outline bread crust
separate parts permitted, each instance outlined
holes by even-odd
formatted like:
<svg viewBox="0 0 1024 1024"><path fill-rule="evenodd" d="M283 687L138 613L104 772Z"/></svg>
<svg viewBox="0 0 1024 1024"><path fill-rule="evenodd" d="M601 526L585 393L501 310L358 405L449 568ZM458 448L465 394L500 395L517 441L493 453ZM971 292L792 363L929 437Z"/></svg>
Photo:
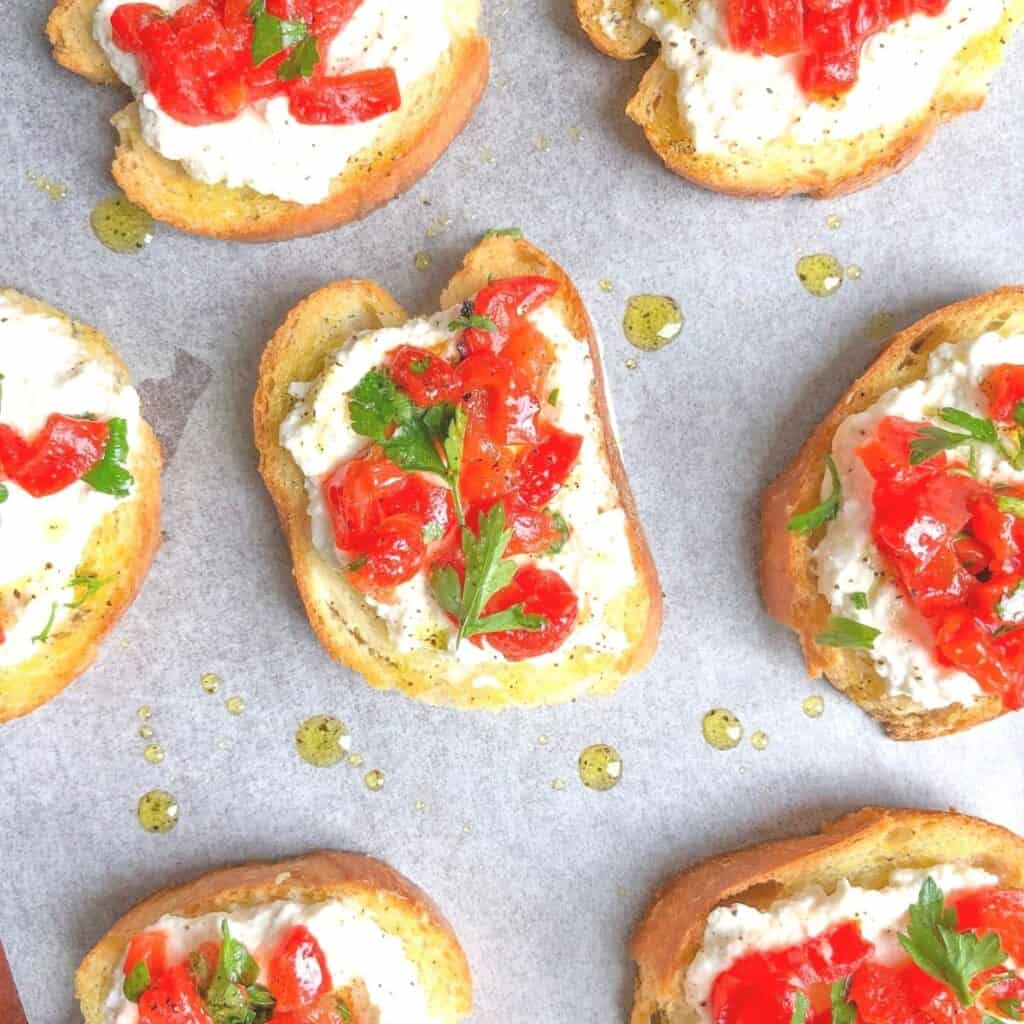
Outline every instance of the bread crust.
<svg viewBox="0 0 1024 1024"><path fill-rule="evenodd" d="M894 868L923 868L941 863L966 862L994 873L1005 887L1024 887L1024 839L994 824L956 813L868 807L838 819L818 834L762 844L711 858L679 873L660 888L632 937L631 952L638 969L631 1024L695 1024L696 1018L685 1002L684 985L686 970L700 948L708 915L716 907L733 901L762 907L814 884L831 890L842 877L865 886L883 885Z"/></svg>
<svg viewBox="0 0 1024 1024"><path fill-rule="evenodd" d="M344 171L333 180L329 196L319 204L304 205L242 188L201 182L190 176L179 162L165 159L143 140L137 103L132 103L111 118L118 137L111 174L127 196L158 219L188 233L242 242L269 242L323 232L360 218L400 194L426 174L468 122L483 95L489 72L489 42L475 32L479 0L451 0L452 18L459 29L448 52L433 72L421 79L403 96L403 105L375 141L352 158ZM99 0L59 0L46 26L55 59L65 67L95 82L118 84L118 79L92 35L91 24Z"/></svg>
<svg viewBox="0 0 1024 1024"><path fill-rule="evenodd" d="M627 115L643 129L649 142L670 170L704 188L739 197L772 198L804 193L816 198L831 198L861 190L904 168L926 147L940 124L983 105L992 76L1001 64L1004 48L1017 24L1024 16L1024 0L1007 0L1002 20L992 29L973 37L946 69L929 107L892 130L892 126L853 137L806 146L778 140L762 147L737 150L726 155L698 153L677 108L678 77L659 56L644 75L637 92L626 107ZM601 51L624 60L635 56L647 42L636 29L645 27L634 16L618 36L610 36L600 21L601 0L576 0L577 14L589 37Z"/></svg>
<svg viewBox="0 0 1024 1024"><path fill-rule="evenodd" d="M799 635L809 675L822 675L879 721L890 737L901 740L923 740L963 730L1006 713L999 698L987 695L968 707L958 704L926 711L907 698L889 696L886 685L862 651L818 646L814 638L827 624L831 613L828 601L818 592L812 552L824 533L823 529L809 535L788 531L785 526L793 515L818 503L825 456L831 449L834 436L843 420L870 407L890 388L905 386L925 376L929 356L938 346L953 341L974 338L991 329L1006 334L1024 331L1024 286L1005 287L940 309L892 337L866 372L851 386L805 444L791 465L764 491L761 507L762 547L760 573L763 598L770 614Z"/></svg>
<svg viewBox="0 0 1024 1024"><path fill-rule="evenodd" d="M119 919L82 961L74 981L85 1024L104 1024L103 1006L131 937L169 914L192 917L287 900L315 903L331 900L357 900L387 933L400 937L410 960L416 965L431 1010L440 1023L455 1024L471 1012L472 988L468 962L449 923L426 894L383 862L364 855L324 850L285 860L249 864L217 870L185 884L156 892Z"/></svg>
<svg viewBox="0 0 1024 1024"><path fill-rule="evenodd" d="M280 425L290 408L287 388L292 382L310 380L319 374L325 357L362 329L399 325L410 317L385 290L368 281L341 281L318 291L293 309L264 352L254 406L254 423L261 473L275 503L293 558L293 570L311 625L329 655L361 673L373 687L397 690L429 703L493 709L511 705L531 705L569 700L587 692L608 693L648 663L656 647L662 612L661 590L611 428L597 341L583 303L564 270L525 240L494 236L479 243L441 296L444 309L473 295L489 278L538 273L558 281L562 287L552 301L572 333L589 346L595 373L594 389L608 462L627 517L629 542L640 581L625 594L624 626L631 645L622 655L583 653L569 665L539 668L527 662L492 663L472 669L454 664L449 656L429 649L402 655L390 649L386 627L360 596L319 555L312 544L303 474L279 441Z"/></svg>
<svg viewBox="0 0 1024 1024"><path fill-rule="evenodd" d="M132 495L121 501L99 523L90 538L79 564L82 574L113 579L97 595L72 612L54 628L48 641L29 659L12 666L0 667L0 723L25 715L53 698L87 669L98 655L101 643L133 601L141 587L160 542L161 456L159 444L148 423L141 421L139 441L129 453L129 468L136 482ZM75 339L90 356L111 368L121 385L130 383L127 368L106 339L92 328L73 320L51 307L12 290L1 290L0 295L28 313L52 316L68 325Z"/></svg>

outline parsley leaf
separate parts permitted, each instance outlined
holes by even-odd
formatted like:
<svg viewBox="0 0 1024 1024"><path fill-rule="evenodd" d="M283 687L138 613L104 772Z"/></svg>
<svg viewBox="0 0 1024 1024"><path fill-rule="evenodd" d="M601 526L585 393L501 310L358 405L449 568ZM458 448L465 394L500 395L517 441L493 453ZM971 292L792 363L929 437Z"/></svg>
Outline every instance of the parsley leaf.
<svg viewBox="0 0 1024 1024"><path fill-rule="evenodd" d="M465 560L465 581L461 583L454 568L449 565L436 570L431 577L432 589L441 607L460 621L455 645L472 636L515 629L538 630L545 624L544 616L526 613L521 603L485 617L483 610L494 595L510 583L516 571L516 563L503 557L513 534L505 528L505 513L503 504L499 501L487 512L480 515L477 535L467 525L462 528L462 548Z"/></svg>
<svg viewBox="0 0 1024 1024"><path fill-rule="evenodd" d="M309 35L308 27L303 21L281 19L267 12L265 0L254 0L249 9L249 15L254 24L254 31L251 48L251 60L254 68L287 48L303 42Z"/></svg>
<svg viewBox="0 0 1024 1024"><path fill-rule="evenodd" d="M874 640L880 635L881 631L875 628L852 619L840 616L831 616L829 622L829 628L815 636L815 642L822 646L841 648L856 648L870 650L873 646Z"/></svg>
<svg viewBox="0 0 1024 1024"><path fill-rule="evenodd" d="M276 77L282 81L289 81L299 78L311 78L320 59L317 38L313 35L307 35L292 51L277 70Z"/></svg>
<svg viewBox="0 0 1024 1024"><path fill-rule="evenodd" d="M803 992L798 992L795 998L794 1007L791 1019L790 1024L805 1024L809 1008L809 1002L806 996Z"/></svg>
<svg viewBox="0 0 1024 1024"><path fill-rule="evenodd" d="M1015 422L1020 426L1024 427L1024 401L1019 401L1015 406L1013 416Z"/></svg>
<svg viewBox="0 0 1024 1024"><path fill-rule="evenodd" d="M945 423L958 428L965 433L958 433L934 426L924 426L910 444L910 464L915 465L928 460L943 451L958 448L975 442L995 446L1001 457L1011 462L1015 461L1003 444L995 425L991 419L976 417L962 410L952 407L944 407L939 410L939 418ZM972 449L970 453L972 476L975 457Z"/></svg>
<svg viewBox="0 0 1024 1024"><path fill-rule="evenodd" d="M1008 513L1019 518L1024 518L1024 499L1001 495L996 497L996 503L998 508L1001 512Z"/></svg>
<svg viewBox="0 0 1024 1024"><path fill-rule="evenodd" d="M857 1014L855 1005L849 1001L848 994L851 981L851 977L838 980L831 985L830 992L831 1024L856 1024Z"/></svg>
<svg viewBox="0 0 1024 1024"><path fill-rule="evenodd" d="M823 501L813 508L803 513L798 514L792 517L787 524L787 530L794 532L811 533L825 523L835 518L839 511L841 498L841 486L837 468L831 455L825 455L825 462L831 481L832 491Z"/></svg>
<svg viewBox="0 0 1024 1024"><path fill-rule="evenodd" d="M352 1024L353 1020L351 1012L346 1004L339 998L336 1002L337 1010L342 1019L343 1024Z"/></svg>
<svg viewBox="0 0 1024 1024"><path fill-rule="evenodd" d="M994 423L989 419L978 418L964 411L951 407L943 407L939 414L943 421L963 430L974 439L982 443L997 445L999 439Z"/></svg>
<svg viewBox="0 0 1024 1024"><path fill-rule="evenodd" d="M545 551L545 554L557 554L561 552L568 539L570 532L569 526L564 517L560 512L557 511L548 513L557 532L558 536Z"/></svg>
<svg viewBox="0 0 1024 1024"><path fill-rule="evenodd" d="M447 468L438 451L437 442L438 436L431 421L421 414L397 426L393 434L382 445L384 452L388 459L400 468L408 472L420 471L434 473L445 478L447 472Z"/></svg>
<svg viewBox="0 0 1024 1024"><path fill-rule="evenodd" d="M8 499L9 493L7 487L0 481L0 504L2 504Z"/></svg>
<svg viewBox="0 0 1024 1024"><path fill-rule="evenodd" d="M956 910L945 906L943 892L932 878L928 876L923 883L917 901L909 910L909 924L906 933L900 933L898 937L901 945L918 967L951 988L962 1006L969 1006L975 1001L969 983L978 973L1001 964L1007 956L996 933L989 932L980 937L971 931L958 932Z"/></svg>
<svg viewBox="0 0 1024 1024"><path fill-rule="evenodd" d="M997 1002L997 1006L1001 1013L1007 1018L1011 1020L1018 1021L1024 1020L1024 1013L1022 1013L1022 1000L1019 998L1007 998Z"/></svg>
<svg viewBox="0 0 1024 1024"><path fill-rule="evenodd" d="M51 607L49 618L41 632L37 635L32 637L32 642L41 644L45 643L49 640L56 618L58 605L55 601Z"/></svg>
<svg viewBox="0 0 1024 1024"><path fill-rule="evenodd" d="M260 968L244 944L233 938L227 920L222 923L222 939L216 970L206 992L207 1010L213 1024L265 1024L273 1008L272 997L264 987L255 984Z"/></svg>
<svg viewBox="0 0 1024 1024"><path fill-rule="evenodd" d="M72 609L78 608L105 586L114 581L115 577L100 578L95 576L85 576L75 575L68 583L68 588L83 589L83 593L72 602L65 606Z"/></svg>
<svg viewBox="0 0 1024 1024"><path fill-rule="evenodd" d="M151 977L148 965L145 960L138 960L125 978L123 985L123 993L126 999L137 1003L142 995L151 983Z"/></svg>
<svg viewBox="0 0 1024 1024"><path fill-rule="evenodd" d="M488 317L472 314L457 317L448 324L449 331L456 331L468 328L474 328L489 332L495 331L496 327L492 319Z"/></svg>
<svg viewBox="0 0 1024 1024"><path fill-rule="evenodd" d="M851 602L856 609L861 610L866 610L868 607L868 595L864 592L859 591L851 594Z"/></svg>
<svg viewBox="0 0 1024 1024"><path fill-rule="evenodd" d="M412 418L414 411L413 402L404 392L400 391L388 375L378 369L367 373L348 394L349 415L353 429L359 434L380 442L386 441L388 429L394 424L405 422Z"/></svg>
<svg viewBox="0 0 1024 1024"><path fill-rule="evenodd" d="M910 465L917 465L933 457L943 451L958 448L971 443L973 439L971 435L951 432L937 426L927 426L921 428L918 434L910 443Z"/></svg>
<svg viewBox="0 0 1024 1024"><path fill-rule="evenodd" d="M134 479L125 464L128 456L127 425L123 418L115 417L108 421L108 436L104 454L100 460L81 478L95 490L120 498L128 497Z"/></svg>

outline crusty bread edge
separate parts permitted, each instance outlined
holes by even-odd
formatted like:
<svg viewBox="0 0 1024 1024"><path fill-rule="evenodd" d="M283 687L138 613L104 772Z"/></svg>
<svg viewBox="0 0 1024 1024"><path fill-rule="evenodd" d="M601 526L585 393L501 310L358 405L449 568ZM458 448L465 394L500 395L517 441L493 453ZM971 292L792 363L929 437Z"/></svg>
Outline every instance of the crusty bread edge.
<svg viewBox="0 0 1024 1024"><path fill-rule="evenodd" d="M855 137L811 145L797 145L778 141L761 148L740 150L726 155L697 153L677 108L677 76L659 56L646 72L635 95L627 105L627 115L643 129L650 144L669 169L699 186L736 197L771 198L804 193L814 198L831 198L861 190L904 168L925 148L940 124L983 105L991 76L1000 64L1003 51L1017 23L1024 17L1024 0L1007 0L1004 16L995 27L972 38L948 66L929 107L903 123L894 133L891 126ZM600 23L601 0L577 0L577 13L587 34L600 50L622 60L636 57L646 41L632 26L621 40L607 35Z"/></svg>
<svg viewBox="0 0 1024 1024"><path fill-rule="evenodd" d="M111 118L118 136L112 168L113 178L131 200L148 210L154 217L192 234L242 242L271 242L323 232L362 217L404 192L428 172L471 118L482 97L489 75L489 43L483 36L474 33L456 35L446 56L431 75L415 84L406 102L408 113L384 139L378 139L354 157L333 183L330 196L319 204L305 205L221 184L206 184L190 177L179 163L162 157L142 140L137 103L132 103ZM115 84L119 81L92 36L91 21L99 0L58 0L46 26L55 59L63 66L95 82ZM423 117L417 107L435 79L444 83L444 92L430 103Z"/></svg>
<svg viewBox="0 0 1024 1024"><path fill-rule="evenodd" d="M419 888L384 863L364 855L324 850L285 860L248 864L216 870L185 884L154 893L118 920L82 961L75 978L75 988L86 1024L104 1024L103 1004L115 979L114 974L132 936L169 914L188 917L287 900L310 902L354 899L366 907L386 931L393 918L405 929L422 931L424 939L417 941L405 934L406 951L414 961L438 1022L454 1024L469 1014L472 1006L472 986L468 962L451 926L431 900Z"/></svg>
<svg viewBox="0 0 1024 1024"><path fill-rule="evenodd" d="M868 807L838 819L818 834L762 844L705 860L671 878L658 892L632 936L631 953L638 969L631 1024L694 1024L695 1016L685 1003L684 976L702 941L707 917L715 907L735 901L763 906L814 883L830 889L843 877L867 886L884 884L891 869L905 867L928 867L941 862L968 862L993 872L1004 886L1024 887L1024 839L999 826L957 813Z"/></svg>
<svg viewBox="0 0 1024 1024"><path fill-rule="evenodd" d="M657 575L637 514L609 421L597 342L581 299L564 271L525 240L494 236L481 242L470 254L442 297L442 306L453 305L474 294L487 280L491 269L499 276L521 273L545 274L563 284L557 298L573 333L589 344L595 371L594 385L608 461L630 524L629 539L640 582L632 588L641 602L642 630L622 656L602 656L602 670L596 677L570 677L553 686L542 668L532 668L529 662L481 666L472 679L488 677L488 686L450 678L448 656L431 656L427 670L371 646L358 627L346 622L343 593L324 594L325 564L312 544L302 474L279 442L278 433L283 414L282 398L293 379L281 366L304 341L299 325L311 319L310 309L328 308L340 327L344 305L354 299L359 309L373 308L376 322L354 321L352 329L397 324L409 318L384 290L369 282L339 282L319 291L293 309L268 346L261 361L260 380L254 404L254 425L261 472L273 499L293 556L293 570L311 625L329 655L361 673L373 687L398 690L427 702L477 709L556 702L572 699L584 692L608 693L648 663L656 648L662 615L662 597ZM344 332L322 339L315 370L300 380L315 377L324 356L338 347L348 334ZM348 598L348 612L352 613L358 601Z"/></svg>
<svg viewBox="0 0 1024 1024"><path fill-rule="evenodd" d="M969 706L956 705L936 710L925 710L906 699L887 696L886 686L862 651L817 646L814 637L827 625L831 607L818 591L812 553L823 532L807 535L788 531L785 526L794 513L813 506L819 499L825 455L830 451L834 435L844 419L871 406L887 391L925 377L929 355L942 343L978 337L987 330L1024 331L1024 286L1002 288L937 310L893 337L870 366L847 391L813 433L789 467L764 491L761 507L761 588L768 611L779 621L797 632L810 676L824 675L836 688L846 693L881 722L889 736L902 740L928 739L965 729L1003 714L1001 701L990 695Z"/></svg>
<svg viewBox="0 0 1024 1024"><path fill-rule="evenodd" d="M160 543L161 459L160 446L149 424L141 420L138 443L129 454L129 467L135 479L134 492L106 515L88 541L79 564L101 578L114 575L115 580L67 616L52 632L50 640L32 657L11 667L0 667L0 723L22 716L52 699L88 668L97 656L102 643L135 598L142 585ZM67 325L75 339L89 355L110 367L123 385L130 383L127 368L106 339L92 328L67 317L64 313L16 291L4 289L0 295L28 313L52 317Z"/></svg>

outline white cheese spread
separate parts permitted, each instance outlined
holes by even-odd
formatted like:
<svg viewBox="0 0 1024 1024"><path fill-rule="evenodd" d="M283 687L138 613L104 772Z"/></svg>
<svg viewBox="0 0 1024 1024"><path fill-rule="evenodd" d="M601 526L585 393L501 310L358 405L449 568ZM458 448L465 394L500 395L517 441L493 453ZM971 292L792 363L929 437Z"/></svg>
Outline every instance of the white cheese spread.
<svg viewBox="0 0 1024 1024"><path fill-rule="evenodd" d="M132 89L139 101L143 139L164 157L181 162L187 173L201 182L251 187L258 192L309 205L327 198L332 181L358 152L373 144L395 114L352 125L308 125L297 122L289 110L287 96L278 96L249 105L232 120L204 125L184 125L162 110L153 94L147 91L137 58L114 45L109 17L126 0L101 0L94 19L94 34L118 76ZM363 0L353 17L331 44L326 57L326 70L333 75L391 66L396 71L403 97L416 81L437 66L451 43L443 0ZM185 5L187 0L152 0L160 7L171 12Z"/></svg>
<svg viewBox="0 0 1024 1024"><path fill-rule="evenodd" d="M947 10L936 16L916 14L869 38L863 47L857 83L837 101L815 102L805 96L797 81L795 57L758 56L731 48L727 35L724 0L642 1L637 15L660 38L662 59L677 74L679 110L691 132L697 152L723 154L733 150L760 147L779 139L806 146L833 139L846 139L911 118L929 105L947 65L973 36L994 27L1003 15L1003 0L950 0Z"/></svg>
<svg viewBox="0 0 1024 1024"><path fill-rule="evenodd" d="M408 958L400 938L385 931L370 911L354 900L309 904L292 901L278 901L268 905L188 918L166 915L151 927L167 933L169 961L180 962L203 942L220 942L222 922L227 919L232 937L243 943L261 967L259 982L265 985L268 957L288 929L303 924L317 940L325 956L334 989L342 989L360 980L366 985L371 1003L379 1012L379 1024L433 1024L437 1018L432 1014L415 964ZM106 1000L104 1024L137 1024L139 1016L137 1005L127 1000L122 992L123 958L114 972L114 983Z"/></svg>
<svg viewBox="0 0 1024 1024"><path fill-rule="evenodd" d="M0 646L0 667L17 664L33 655L53 611L53 629L58 629L76 593L68 587L93 531L118 500L79 481L52 496L35 498L9 480L5 482L8 497L0 506L0 620L7 638ZM2 378L0 421L29 439L41 430L51 412L78 416L89 412L102 420L120 416L127 421L130 450L139 433L139 398L132 388L120 385L112 371L86 354L65 322L49 315L27 314L0 295L0 374Z"/></svg>
<svg viewBox="0 0 1024 1024"><path fill-rule="evenodd" d="M981 386L993 367L1003 363L1024 365L1024 335L1005 337L990 332L975 340L940 346L930 357L926 377L903 388L891 389L866 411L849 417L838 428L831 448L843 488L840 509L814 553L820 591L829 601L834 613L882 630L869 653L877 672L887 682L890 694L907 697L923 708L934 709L957 703L970 704L983 693L972 676L935 662L929 626L905 599L897 583L886 577L879 554L871 539L873 480L855 450L873 435L881 419L891 415L914 421L926 420L937 423L936 410L949 405L980 417L987 416L987 400ZM1024 482L1024 473L1016 471L989 445L976 445L978 478L991 482ZM867 609L858 609L852 601L855 593L867 594ZM825 482L821 493L828 493L831 485Z"/></svg>
<svg viewBox="0 0 1024 1024"><path fill-rule="evenodd" d="M541 664L558 664L577 645L602 653L617 653L629 646L625 632L608 624L608 606L637 580L637 573L628 539L626 515L618 496L603 447L601 425L592 388L594 373L588 344L574 337L551 309L544 306L529 318L554 345L557 356L548 385L559 394L554 421L564 430L584 436L580 457L567 482L548 507L563 515L571 532L561 552L539 558L539 566L559 572L576 593L581 611L578 624L561 649L531 660ZM364 332L334 355L317 381L291 385L297 403L282 425L280 439L305 474L314 545L329 563L340 567L345 561L335 548L329 513L321 493L322 479L338 465L365 449L368 441L354 432L349 417L347 395L367 372L381 365L387 353L403 343L450 352L456 338L446 327L459 311L454 309L398 327ZM489 647L463 643L455 653L452 625L432 594L425 573L395 588L393 602L365 599L385 623L394 646L403 653L437 646L446 636L449 650L462 664L495 663L505 660Z"/></svg>
<svg viewBox="0 0 1024 1024"><path fill-rule="evenodd" d="M872 958L888 964L905 959L896 935L906 925L908 908L917 900L923 882L930 876L947 896L955 891L996 885L999 879L982 869L949 863L928 869L902 869L893 871L886 886L876 889L858 887L843 878L831 892L816 885L772 904L765 911L740 903L717 907L708 917L701 947L686 972L685 999L703 1024L710 1024L712 1017L708 1006L714 982L720 973L747 954L802 944L842 922L857 920L864 939L876 946Z"/></svg>

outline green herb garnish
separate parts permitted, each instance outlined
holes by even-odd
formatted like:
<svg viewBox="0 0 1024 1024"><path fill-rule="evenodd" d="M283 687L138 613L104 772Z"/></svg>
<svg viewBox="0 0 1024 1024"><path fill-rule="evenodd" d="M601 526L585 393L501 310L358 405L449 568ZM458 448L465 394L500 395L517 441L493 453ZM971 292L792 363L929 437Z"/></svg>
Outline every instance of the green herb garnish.
<svg viewBox="0 0 1024 1024"><path fill-rule="evenodd" d="M1014 461L1002 442L994 423L989 419L976 417L962 410L951 407L943 407L938 414L940 419L964 432L958 433L935 426L922 427L910 444L910 464L916 465L928 460L941 452L977 443L993 445L1005 460ZM976 465L972 470L972 476L976 469Z"/></svg>
<svg viewBox="0 0 1024 1024"><path fill-rule="evenodd" d="M443 528L440 522L436 520L432 520L423 527L422 532L422 536L423 540L429 543L440 539L443 534Z"/></svg>
<svg viewBox="0 0 1024 1024"><path fill-rule="evenodd" d="M792 1014L790 1024L805 1024L808 1012L810 1008L808 999L803 992L798 992L795 997L793 1013Z"/></svg>
<svg viewBox="0 0 1024 1024"><path fill-rule="evenodd" d="M851 978L839 979L831 985L830 992L831 1024L856 1024L857 1013L855 1005L849 1001L848 996Z"/></svg>
<svg viewBox="0 0 1024 1024"><path fill-rule="evenodd" d="M123 994L129 1001L137 1003L142 995L151 983L151 977L148 965L144 960L138 960L125 978L123 985Z"/></svg>
<svg viewBox="0 0 1024 1024"><path fill-rule="evenodd" d="M301 43L309 36L309 29L303 21L281 19L267 12L265 0L253 0L249 8L249 17L253 20L254 30L251 51L252 66L257 66L284 50Z"/></svg>
<svg viewBox="0 0 1024 1024"><path fill-rule="evenodd" d="M336 1006L344 1024L352 1024L353 1020L351 1012L346 1004L339 998L336 1002Z"/></svg>
<svg viewBox="0 0 1024 1024"><path fill-rule="evenodd" d="M115 417L108 421L108 436L104 454L100 460L83 476L83 480L96 490L120 498L127 497L134 479L126 467L128 453L127 424L123 418Z"/></svg>
<svg viewBox="0 0 1024 1024"><path fill-rule="evenodd" d="M259 974L259 966L246 947L231 936L227 920L222 923L222 939L216 969L206 994L207 1009L213 1024L265 1024L273 1010L273 1002L267 1003L265 998L271 994L262 987L255 984ZM253 1001L251 991L255 993L257 1002Z"/></svg>
<svg viewBox="0 0 1024 1024"><path fill-rule="evenodd" d="M494 332L496 327L492 319L488 317L472 314L461 316L449 322L448 327L449 331L456 331L471 328L477 329L489 332Z"/></svg>
<svg viewBox="0 0 1024 1024"><path fill-rule="evenodd" d="M841 498L841 486L838 471L831 455L825 455L825 463L831 482L832 492L821 502L810 510L793 516L787 524L787 530L794 532L810 533L817 529L825 523L835 518L839 511Z"/></svg>
<svg viewBox="0 0 1024 1024"><path fill-rule="evenodd" d="M997 1006L1001 1013L1007 1018L1011 1020L1018 1021L1024 1020L1024 1013L1022 1013L1022 1000L1019 998L1008 998L997 1002Z"/></svg>
<svg viewBox="0 0 1024 1024"><path fill-rule="evenodd" d="M503 504L499 501L487 512L480 515L477 535L467 526L462 527L462 548L465 560L465 581L461 583L455 569L450 565L439 568L431 576L432 589L441 607L459 621L456 648L462 640L473 636L516 629L535 630L542 628L546 620L540 615L526 613L521 603L490 615L484 615L483 610L493 596L511 582L517 567L514 562L503 557L512 536L511 530L505 530L505 513Z"/></svg>
<svg viewBox="0 0 1024 1024"><path fill-rule="evenodd" d="M68 586L70 588L83 590L82 594L74 601L65 606L72 609L78 608L105 586L114 581L115 577L100 578L93 576L82 576L76 575L69 581Z"/></svg>
<svg viewBox="0 0 1024 1024"><path fill-rule="evenodd" d="M996 497L996 503L999 510L1020 518L1024 518L1024 499L1001 495Z"/></svg>
<svg viewBox="0 0 1024 1024"><path fill-rule="evenodd" d="M815 642L822 646L841 648L853 648L870 650L873 646L874 640L880 635L881 631L852 619L840 616L832 616L829 621L829 628L815 636Z"/></svg>
<svg viewBox="0 0 1024 1024"><path fill-rule="evenodd" d="M861 610L866 610L868 607L868 595L864 592L853 592L851 595L851 602L856 609Z"/></svg>
<svg viewBox="0 0 1024 1024"><path fill-rule="evenodd" d="M1007 956L996 933L989 932L980 937L971 931L957 932L957 914L954 908L945 906L943 891L929 876L923 883L916 903L910 907L908 931L898 936L901 945L918 967L951 988L962 1006L971 1006L975 997L969 985L977 974L1002 963Z"/></svg>
<svg viewBox="0 0 1024 1024"><path fill-rule="evenodd" d="M37 635L32 637L32 642L42 644L48 642L56 619L58 605L55 601L51 607L49 617L42 631Z"/></svg>
<svg viewBox="0 0 1024 1024"><path fill-rule="evenodd" d="M427 371L431 365L429 359L424 357L415 359L409 364L409 368L412 373L416 375L421 375Z"/></svg>
<svg viewBox="0 0 1024 1024"><path fill-rule="evenodd" d="M7 500L9 496L9 492L6 486L0 481L0 504L3 504Z"/></svg>
<svg viewBox="0 0 1024 1024"><path fill-rule="evenodd" d="M548 394L548 404L555 407L558 403L560 395L560 388L555 388Z"/></svg>
<svg viewBox="0 0 1024 1024"><path fill-rule="evenodd" d="M320 59L317 38L313 35L307 35L292 51L277 70L276 77L282 81L289 81L299 78L311 78Z"/></svg>

